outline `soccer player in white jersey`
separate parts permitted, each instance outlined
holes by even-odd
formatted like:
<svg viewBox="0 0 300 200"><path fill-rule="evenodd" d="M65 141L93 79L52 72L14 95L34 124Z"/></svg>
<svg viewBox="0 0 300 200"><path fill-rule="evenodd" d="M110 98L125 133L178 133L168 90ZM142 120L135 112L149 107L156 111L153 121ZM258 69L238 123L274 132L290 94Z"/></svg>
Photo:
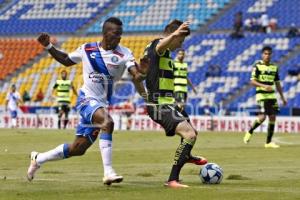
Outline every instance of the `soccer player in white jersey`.
<svg viewBox="0 0 300 200"><path fill-rule="evenodd" d="M14 84L11 86L11 90L8 94L7 92L6 100L5 109L7 112L9 110L11 118L11 128L16 128L17 126L17 113L18 105L22 103L19 92L17 91L16 90L16 86Z"/></svg>
<svg viewBox="0 0 300 200"><path fill-rule="evenodd" d="M27 177L30 182L34 177L35 173L41 165L48 161L65 159L74 156L82 156L88 148L95 142L100 130L99 145L102 157L104 172L103 183L107 185L114 183L118 183L122 181L123 177L117 174L112 166L112 135L114 128L114 123L112 118L108 113L107 108L108 102L112 94L113 86L113 82L120 79L125 70L128 70L137 89L140 94L145 92L142 84L140 80L144 79L144 72L148 67L148 60L142 58L140 65L136 63L131 51L127 48L119 45L122 33L122 21L114 16L106 20L103 25L102 30L103 37L101 42L88 43L81 45L78 49L73 52L68 54L62 51L57 49L51 44L49 34L43 33L38 37L38 41L42 44L57 61L66 66L70 66L82 61L84 83L79 92L76 108L79 112L81 116L81 120L77 127L76 133L76 137L73 143L69 144L62 144L51 150L43 153L31 152L31 163L28 169Z"/></svg>

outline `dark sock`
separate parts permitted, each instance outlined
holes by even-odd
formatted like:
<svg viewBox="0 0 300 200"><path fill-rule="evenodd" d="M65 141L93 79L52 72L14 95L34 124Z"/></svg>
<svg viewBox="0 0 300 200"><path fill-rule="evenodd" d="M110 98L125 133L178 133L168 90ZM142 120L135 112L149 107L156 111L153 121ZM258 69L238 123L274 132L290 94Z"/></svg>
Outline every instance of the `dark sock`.
<svg viewBox="0 0 300 200"><path fill-rule="evenodd" d="M263 123L258 120L255 120L255 121L250 130L249 131L250 134L252 134L254 130L262 124Z"/></svg>
<svg viewBox="0 0 300 200"><path fill-rule="evenodd" d="M192 149L195 142L195 140L193 140L183 139L179 146L178 147L175 153L174 162L171 171L168 181L178 180L179 178L179 174L183 166L189 158L190 157L190 153Z"/></svg>
<svg viewBox="0 0 300 200"><path fill-rule="evenodd" d="M61 118L58 118L58 129L61 129Z"/></svg>
<svg viewBox="0 0 300 200"><path fill-rule="evenodd" d="M275 122L271 122L271 120L268 125L268 133L266 143L270 143L272 140L273 134L274 132Z"/></svg>
<svg viewBox="0 0 300 200"><path fill-rule="evenodd" d="M68 123L68 121L70 120L66 119L64 121L64 129L66 129L66 127Z"/></svg>

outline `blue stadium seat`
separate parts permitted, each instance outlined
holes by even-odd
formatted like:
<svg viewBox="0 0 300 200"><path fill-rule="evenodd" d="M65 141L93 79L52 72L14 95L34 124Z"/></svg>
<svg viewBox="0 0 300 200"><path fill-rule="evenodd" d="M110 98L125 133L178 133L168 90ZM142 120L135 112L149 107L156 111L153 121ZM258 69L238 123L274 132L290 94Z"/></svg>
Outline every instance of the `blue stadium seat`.
<svg viewBox="0 0 300 200"><path fill-rule="evenodd" d="M79 29L90 20L103 11L107 6L113 2L113 0L101 0L97 3L88 0L83 2L73 3L61 3L63 2L58 0L54 1L50 1L53 3L48 3L44 1L30 1L16 0L6 8L0 12L0 35L25 34L30 34L43 32L56 33L73 33ZM95 31L99 32L99 29Z"/></svg>
<svg viewBox="0 0 300 200"><path fill-rule="evenodd" d="M235 13L239 12L239 11L243 12L243 18L244 20L248 18L254 17L259 18L264 12L271 18L276 18L278 21L278 26L282 28L286 28L290 27L293 22L297 27L300 27L300 20L298 20L300 9L300 1L296 0L281 0L259 1L263 4L258 5L259 0L249 0L245 1L239 1L238 3L216 22L209 26L213 30L232 29L233 25L234 17Z"/></svg>
<svg viewBox="0 0 300 200"><path fill-rule="evenodd" d="M101 24L107 17L114 16L121 18L124 23L124 32L134 32L157 31L162 31L165 24L166 24L173 19L186 20L192 20L191 29L194 30L198 29L199 25L203 24L210 18L218 12L223 6L231 0L225 0L213 1L209 2L205 1L190 0L166 1L156 0L140 1L124 0L120 5L110 12L105 16L101 18L94 24L89 28L88 33L95 33L99 31Z"/></svg>
<svg viewBox="0 0 300 200"><path fill-rule="evenodd" d="M261 58L261 48L265 45L271 45L274 49L274 56L277 61L281 59L289 53L289 51L293 49L300 44L300 40L296 38L288 39L281 34L247 34L245 38L238 40L231 39L228 34L196 34L189 38L184 44L184 49L186 49L186 60L189 64L189 77L195 86L196 86L200 96L190 96L190 102L194 102L195 98L199 102L208 98L210 102L218 104L229 96L236 93L236 91L249 83L253 63ZM251 89L241 96L231 102L228 106L230 108L237 108L237 106L250 107L255 106L255 89L253 86ZM295 103L295 97L294 93L300 92L300 86L298 91L295 92L298 83L296 79L282 78L282 81L284 92L288 94L287 99ZM207 77L205 73L209 70L210 65L218 64L221 68L221 74L217 77ZM299 63L300 56L297 56L285 64L280 69L280 74L286 77L289 63ZM124 88L117 91L121 94L133 95L135 93L128 94L126 89Z"/></svg>

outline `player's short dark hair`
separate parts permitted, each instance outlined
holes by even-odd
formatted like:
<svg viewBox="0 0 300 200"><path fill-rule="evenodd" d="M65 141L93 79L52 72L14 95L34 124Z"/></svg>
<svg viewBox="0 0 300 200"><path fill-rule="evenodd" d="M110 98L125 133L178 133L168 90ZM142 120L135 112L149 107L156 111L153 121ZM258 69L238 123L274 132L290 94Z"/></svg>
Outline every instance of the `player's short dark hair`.
<svg viewBox="0 0 300 200"><path fill-rule="evenodd" d="M179 20L175 19L168 24L166 26L164 30L164 33L167 34L167 35L172 33L177 30L180 25L184 23L183 22ZM186 34L186 36L190 34L190 30L189 28L187 29L188 31Z"/></svg>
<svg viewBox="0 0 300 200"><path fill-rule="evenodd" d="M115 17L110 17L104 21L102 28L102 32L104 32L106 28L105 28L107 23L111 23L115 24L119 26L122 26L123 24L121 20L119 18Z"/></svg>
<svg viewBox="0 0 300 200"><path fill-rule="evenodd" d="M268 46L264 46L261 51L263 53L265 51L270 51L272 54L272 47Z"/></svg>

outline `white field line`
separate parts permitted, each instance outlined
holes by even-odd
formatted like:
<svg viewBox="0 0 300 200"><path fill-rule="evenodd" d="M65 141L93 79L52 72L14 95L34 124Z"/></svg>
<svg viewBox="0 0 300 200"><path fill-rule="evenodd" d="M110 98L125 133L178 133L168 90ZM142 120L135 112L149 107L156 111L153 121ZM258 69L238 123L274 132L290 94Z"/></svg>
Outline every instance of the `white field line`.
<svg viewBox="0 0 300 200"><path fill-rule="evenodd" d="M293 145L297 145L300 144L300 141L296 141L292 142L285 141L284 137L274 137L273 140L275 142L281 144Z"/></svg>

